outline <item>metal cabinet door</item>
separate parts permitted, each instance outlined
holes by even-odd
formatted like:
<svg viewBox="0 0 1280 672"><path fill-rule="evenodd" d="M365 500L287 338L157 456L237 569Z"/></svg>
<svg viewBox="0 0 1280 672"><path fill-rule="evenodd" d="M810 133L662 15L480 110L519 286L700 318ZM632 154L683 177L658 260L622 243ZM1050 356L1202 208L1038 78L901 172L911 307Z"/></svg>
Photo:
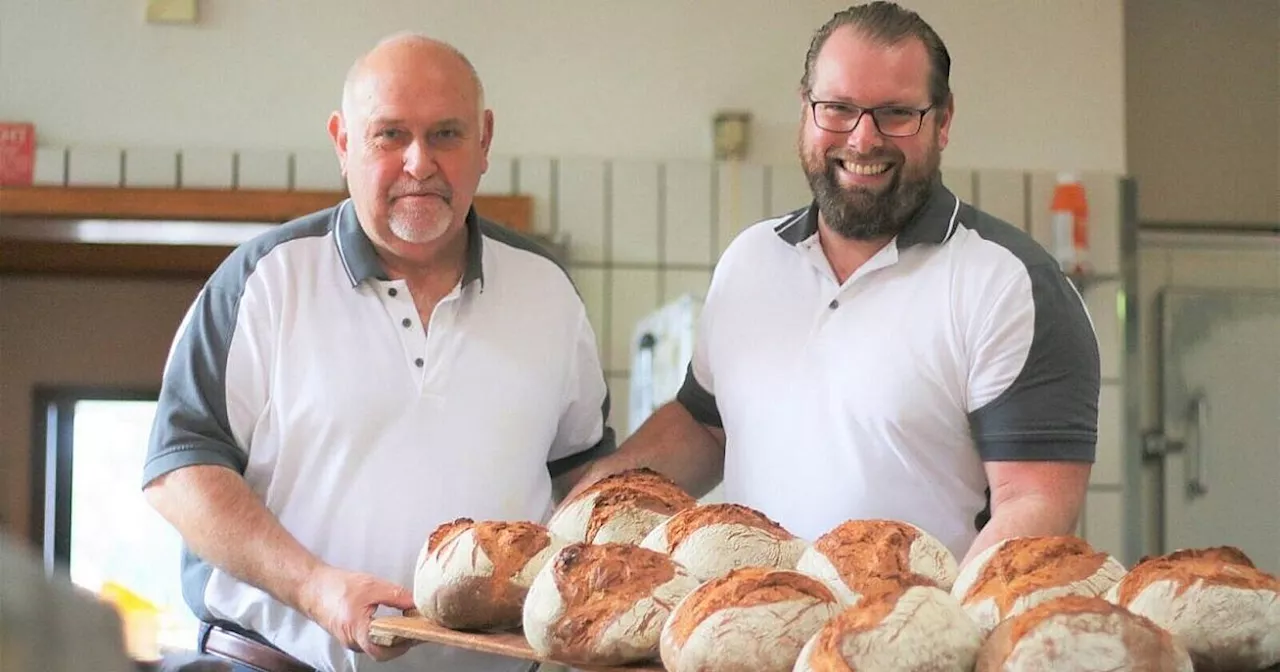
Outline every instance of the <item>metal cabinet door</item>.
<svg viewBox="0 0 1280 672"><path fill-rule="evenodd" d="M1280 573L1280 294L1273 292L1196 290L1171 288L1161 294L1161 402L1163 430L1169 450L1165 454L1163 511L1166 552L1181 548L1232 545L1244 550L1264 572Z"/></svg>

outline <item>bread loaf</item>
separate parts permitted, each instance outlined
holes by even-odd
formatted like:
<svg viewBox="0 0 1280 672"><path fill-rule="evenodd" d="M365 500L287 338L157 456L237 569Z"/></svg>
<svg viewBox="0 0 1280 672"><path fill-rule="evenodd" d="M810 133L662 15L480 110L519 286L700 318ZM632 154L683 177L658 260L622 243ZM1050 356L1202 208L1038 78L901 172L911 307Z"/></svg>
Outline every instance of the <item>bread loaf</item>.
<svg viewBox="0 0 1280 672"><path fill-rule="evenodd" d="M1068 596L1051 600L1004 621L996 627L979 652L976 672L1056 672L1064 670L1080 672L1193 672L1192 662L1187 652L1171 634L1147 619L1136 615L1099 597Z"/></svg>
<svg viewBox="0 0 1280 672"><path fill-rule="evenodd" d="M798 659L794 672L837 672L891 670L895 672L971 672L982 640L982 634L954 597L920 575L901 575L901 582L883 581L876 592L864 593L856 606L850 607L833 618L807 642Z"/></svg>
<svg viewBox="0 0 1280 672"><path fill-rule="evenodd" d="M703 581L724 576L731 570L744 567L765 567L792 570L807 544L760 512L738 504L708 504L680 511L653 529L641 543L642 547L668 554L697 578Z"/></svg>
<svg viewBox="0 0 1280 672"><path fill-rule="evenodd" d="M1211 672L1231 670L1255 670L1280 664L1280 580L1255 568L1246 556L1236 548L1191 549L1142 560L1107 593L1108 599L1136 614L1146 617L1178 638L1188 650L1198 672Z"/></svg>
<svg viewBox="0 0 1280 672"><path fill-rule="evenodd" d="M565 502L548 523L548 528L553 534L570 542L607 543L613 542L638 544L653 528L676 512L696 506L696 500L664 476L650 469L636 469L609 476L592 485Z"/></svg>
<svg viewBox="0 0 1280 672"><path fill-rule="evenodd" d="M1085 540L1072 536L1014 538L997 543L972 559L960 572L951 591L986 635L1003 619L1022 613L1039 604L1054 598L1069 595L1101 596L1125 574L1124 566L1106 553L1096 551Z"/></svg>
<svg viewBox="0 0 1280 672"><path fill-rule="evenodd" d="M803 552L795 568L821 580L849 605L855 605L863 593L879 591L878 584L887 579L896 587L901 576L920 576L944 590L950 590L956 577L957 563L950 551L939 541L919 528L903 522L887 520L850 520L825 533Z"/></svg>
<svg viewBox="0 0 1280 672"><path fill-rule="evenodd" d="M805 642L842 608L836 596L816 579L795 571L750 567L732 571L728 575L702 584L677 605L663 628L661 638L661 659L668 672L790 672Z"/></svg>
<svg viewBox="0 0 1280 672"><path fill-rule="evenodd" d="M523 602L533 580L547 558L564 543L555 539L541 526L530 522L474 521L467 517L436 527L419 554L414 579L414 602L423 616L447 628L463 630L488 630L514 628L520 625Z"/></svg>
<svg viewBox="0 0 1280 672"><path fill-rule="evenodd" d="M530 646L541 655L576 664L614 666L658 657L661 629L674 606L698 586L698 582L668 556L630 544L597 544L574 543L564 547L550 559L536 577L526 599L523 616L523 629Z"/></svg>

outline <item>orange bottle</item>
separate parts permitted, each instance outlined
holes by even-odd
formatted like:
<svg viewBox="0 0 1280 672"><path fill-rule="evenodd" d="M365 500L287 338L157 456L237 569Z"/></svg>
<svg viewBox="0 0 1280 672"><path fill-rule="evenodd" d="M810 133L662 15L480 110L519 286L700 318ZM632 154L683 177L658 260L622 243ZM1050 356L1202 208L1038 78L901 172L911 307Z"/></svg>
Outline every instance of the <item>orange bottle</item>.
<svg viewBox="0 0 1280 672"><path fill-rule="evenodd" d="M1064 272L1070 275L1082 275L1090 271L1089 257L1088 206L1084 188L1078 177L1072 173L1059 173L1051 204L1052 218L1053 248L1052 252Z"/></svg>

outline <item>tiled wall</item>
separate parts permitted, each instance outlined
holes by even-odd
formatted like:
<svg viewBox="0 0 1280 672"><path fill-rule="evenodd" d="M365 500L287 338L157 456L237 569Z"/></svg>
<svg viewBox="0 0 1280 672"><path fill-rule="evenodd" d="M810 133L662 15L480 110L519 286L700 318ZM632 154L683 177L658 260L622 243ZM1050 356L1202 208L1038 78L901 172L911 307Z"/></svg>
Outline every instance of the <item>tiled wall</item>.
<svg viewBox="0 0 1280 672"><path fill-rule="evenodd" d="M534 229L568 245L570 270L587 304L614 399L614 427L625 433L632 329L638 318L686 292L701 296L708 284L715 261L739 230L756 221L808 204L809 189L797 164L769 165L691 161L655 161L560 157L494 157L480 188L483 193L531 195L535 200ZM1092 259L1099 275L1083 291L1101 343L1103 381L1098 452L1082 527L1089 540L1128 562L1137 560L1126 555L1126 475L1131 469L1122 449L1124 384L1123 297L1120 270L1121 182L1112 174L1084 174L1091 211ZM342 188L332 152L174 150L101 148L39 148L35 176L39 183L121 186L330 189ZM1032 233L1042 243L1048 242L1050 198L1056 176L1046 172L946 169L943 180L961 198Z"/></svg>

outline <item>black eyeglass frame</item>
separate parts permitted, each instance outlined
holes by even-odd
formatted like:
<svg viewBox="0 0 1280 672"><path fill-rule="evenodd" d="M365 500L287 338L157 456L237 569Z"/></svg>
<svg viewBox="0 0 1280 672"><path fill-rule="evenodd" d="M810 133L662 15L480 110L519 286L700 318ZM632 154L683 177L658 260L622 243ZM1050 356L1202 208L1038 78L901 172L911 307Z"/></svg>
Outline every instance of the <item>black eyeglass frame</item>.
<svg viewBox="0 0 1280 672"><path fill-rule="evenodd" d="M898 105L865 108L845 101L825 100L814 100L811 95L806 94L814 124L822 130L833 133L851 133L856 130L864 116L870 115L877 132L884 137L901 138L913 137L918 134L923 127L923 120L928 112L936 108L937 104L931 104L925 108L914 108ZM882 110L909 110L915 113L916 127L911 133L886 133L882 128L876 113ZM837 105L854 109L858 111L851 127L847 129L834 129L825 127L818 119L817 110L817 105Z"/></svg>

